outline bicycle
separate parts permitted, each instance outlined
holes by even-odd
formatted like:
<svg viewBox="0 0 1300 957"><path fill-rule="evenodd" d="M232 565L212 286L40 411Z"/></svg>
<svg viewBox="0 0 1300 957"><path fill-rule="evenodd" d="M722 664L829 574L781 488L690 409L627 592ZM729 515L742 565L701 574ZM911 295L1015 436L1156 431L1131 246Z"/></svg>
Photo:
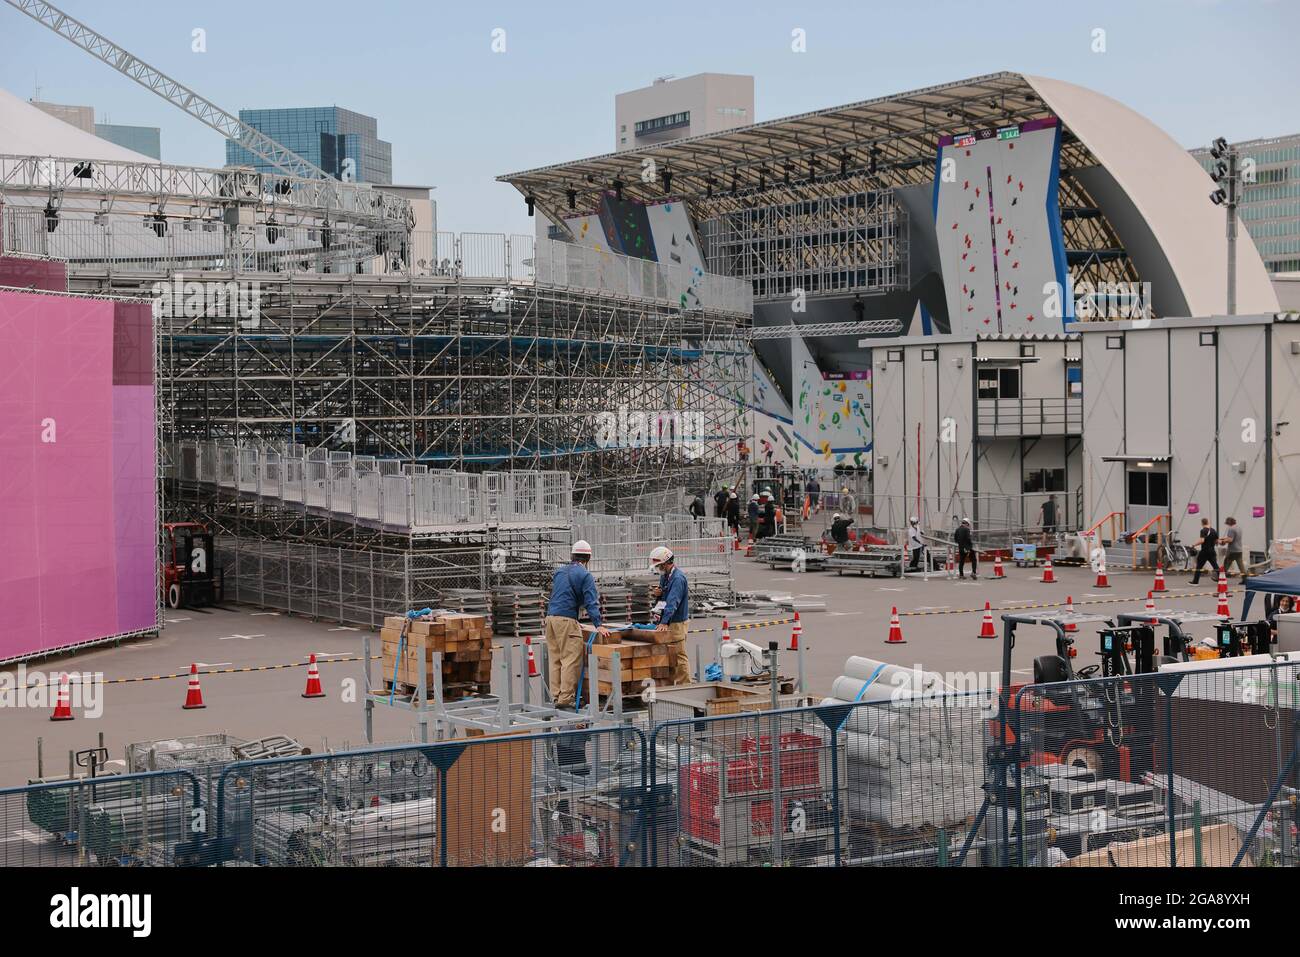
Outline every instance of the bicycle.
<svg viewBox="0 0 1300 957"><path fill-rule="evenodd" d="M1163 567L1168 570L1191 571L1194 556L1192 548L1181 543L1177 532L1173 532L1164 538L1158 553Z"/></svg>

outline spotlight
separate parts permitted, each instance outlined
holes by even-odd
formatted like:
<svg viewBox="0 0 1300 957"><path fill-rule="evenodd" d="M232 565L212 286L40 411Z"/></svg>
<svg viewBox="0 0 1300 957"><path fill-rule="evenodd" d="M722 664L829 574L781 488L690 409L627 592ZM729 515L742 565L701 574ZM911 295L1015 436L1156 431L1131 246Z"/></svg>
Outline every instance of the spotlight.
<svg viewBox="0 0 1300 957"><path fill-rule="evenodd" d="M662 174L663 184L663 191L666 193L670 193L673 174L671 170L665 169Z"/></svg>
<svg viewBox="0 0 1300 957"><path fill-rule="evenodd" d="M783 185L788 187L791 183L791 176L793 164L785 164L783 170Z"/></svg>
<svg viewBox="0 0 1300 957"><path fill-rule="evenodd" d="M814 158L810 158L808 162L808 183L815 183L817 172L817 160Z"/></svg>
<svg viewBox="0 0 1300 957"><path fill-rule="evenodd" d="M288 195L292 189L292 185L288 180L280 179L274 183L274 193L281 195Z"/></svg>
<svg viewBox="0 0 1300 957"><path fill-rule="evenodd" d="M733 194L737 193L739 190L739 177L737 172L733 172L732 184L731 185L731 190Z"/></svg>
<svg viewBox="0 0 1300 957"><path fill-rule="evenodd" d="M765 191L767 187L765 173L760 173L759 180L758 188L759 192Z"/></svg>
<svg viewBox="0 0 1300 957"><path fill-rule="evenodd" d="M57 229L58 223L58 211L52 201L47 203L44 211L44 215L47 231L51 233Z"/></svg>
<svg viewBox="0 0 1300 957"><path fill-rule="evenodd" d="M846 153L840 155L840 177L847 177L848 173L849 157L850 156Z"/></svg>
<svg viewBox="0 0 1300 957"><path fill-rule="evenodd" d="M146 228L150 228L159 239L164 238L167 234L168 227L167 220L160 212L151 217L146 217L145 222Z"/></svg>
<svg viewBox="0 0 1300 957"><path fill-rule="evenodd" d="M711 176L706 179L706 198L712 198L714 187L716 184L716 179Z"/></svg>
<svg viewBox="0 0 1300 957"><path fill-rule="evenodd" d="M73 168L72 175L77 178L82 179L92 179L94 171L93 166L90 162L82 162L76 164Z"/></svg>
<svg viewBox="0 0 1300 957"><path fill-rule="evenodd" d="M1216 183L1221 181L1227 174L1228 170L1227 164L1220 160L1216 163L1211 176Z"/></svg>
<svg viewBox="0 0 1300 957"><path fill-rule="evenodd" d="M530 194L525 196L525 201L527 209L527 215L532 218L535 214L535 197Z"/></svg>
<svg viewBox="0 0 1300 957"><path fill-rule="evenodd" d="M870 151L870 173L874 176L878 170L878 158L882 152L879 146L873 144Z"/></svg>
<svg viewBox="0 0 1300 957"><path fill-rule="evenodd" d="M568 189L566 192L568 208L571 210L576 209L576 205L577 191L574 189Z"/></svg>
<svg viewBox="0 0 1300 957"><path fill-rule="evenodd" d="M619 179L615 179L612 184L616 199L621 200L623 199L623 189L624 183Z"/></svg>
<svg viewBox="0 0 1300 957"><path fill-rule="evenodd" d="M275 244L280 234L277 222L274 216L268 218L266 226L266 235L269 244Z"/></svg>
<svg viewBox="0 0 1300 957"><path fill-rule="evenodd" d="M1221 205L1226 202L1227 196L1226 192L1221 188L1210 193L1209 196L1210 200L1216 205Z"/></svg>
<svg viewBox="0 0 1300 957"><path fill-rule="evenodd" d="M1218 137L1212 142L1211 154L1216 161L1221 159L1227 154L1228 146L1226 139L1222 137Z"/></svg>

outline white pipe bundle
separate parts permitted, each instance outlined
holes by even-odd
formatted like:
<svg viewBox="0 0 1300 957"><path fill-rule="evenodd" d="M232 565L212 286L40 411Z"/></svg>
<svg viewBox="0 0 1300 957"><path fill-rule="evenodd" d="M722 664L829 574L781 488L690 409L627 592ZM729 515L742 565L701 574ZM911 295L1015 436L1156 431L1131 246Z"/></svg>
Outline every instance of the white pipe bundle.
<svg viewBox="0 0 1300 957"><path fill-rule="evenodd" d="M905 700L912 697L938 694L943 687L942 677L936 673L898 666L861 656L852 656L846 660L843 673L832 686L832 696L847 701ZM862 691L868 681L872 682Z"/></svg>

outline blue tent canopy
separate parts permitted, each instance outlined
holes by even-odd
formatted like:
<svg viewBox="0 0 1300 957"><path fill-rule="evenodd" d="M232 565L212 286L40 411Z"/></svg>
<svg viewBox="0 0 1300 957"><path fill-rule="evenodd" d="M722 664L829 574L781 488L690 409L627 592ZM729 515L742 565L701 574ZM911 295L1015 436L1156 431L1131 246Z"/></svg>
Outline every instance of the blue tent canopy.
<svg viewBox="0 0 1300 957"><path fill-rule="evenodd" d="M1261 576L1248 577L1245 582L1246 592L1243 603L1242 620L1246 619L1254 596L1257 592L1266 594L1300 596L1300 564L1285 568L1279 569Z"/></svg>

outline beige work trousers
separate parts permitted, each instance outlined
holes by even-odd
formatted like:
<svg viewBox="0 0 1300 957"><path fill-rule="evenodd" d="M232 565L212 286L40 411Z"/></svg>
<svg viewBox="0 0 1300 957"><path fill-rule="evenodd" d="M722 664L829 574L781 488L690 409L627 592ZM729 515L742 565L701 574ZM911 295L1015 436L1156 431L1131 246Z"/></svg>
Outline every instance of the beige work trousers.
<svg viewBox="0 0 1300 957"><path fill-rule="evenodd" d="M691 675L690 664L686 648L688 622L676 622L667 625L669 634L667 643L669 647L669 655L674 667L672 685L686 684L691 682Z"/></svg>
<svg viewBox="0 0 1300 957"><path fill-rule="evenodd" d="M558 706L574 707L577 685L584 655L584 638L578 621L572 618L557 616L548 616L545 620L545 634L548 652L549 668L548 682L553 702Z"/></svg>

